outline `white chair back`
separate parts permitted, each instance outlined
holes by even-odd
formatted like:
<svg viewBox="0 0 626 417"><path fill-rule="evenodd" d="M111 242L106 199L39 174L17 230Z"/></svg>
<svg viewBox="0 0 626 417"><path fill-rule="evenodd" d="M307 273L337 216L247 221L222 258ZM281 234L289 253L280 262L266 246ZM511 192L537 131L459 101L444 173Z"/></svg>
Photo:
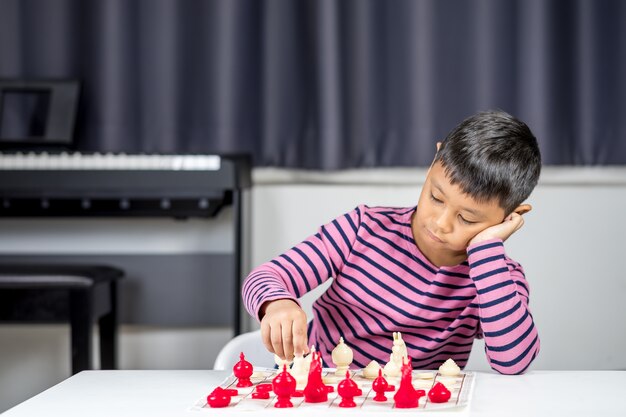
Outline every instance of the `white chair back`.
<svg viewBox="0 0 626 417"><path fill-rule="evenodd" d="M234 365L238 362L240 353L243 352L247 361L256 367L262 367L273 368L275 365L274 358L274 354L268 352L262 342L260 330L240 334L228 342L220 351L214 363L214 370L231 370Z"/></svg>

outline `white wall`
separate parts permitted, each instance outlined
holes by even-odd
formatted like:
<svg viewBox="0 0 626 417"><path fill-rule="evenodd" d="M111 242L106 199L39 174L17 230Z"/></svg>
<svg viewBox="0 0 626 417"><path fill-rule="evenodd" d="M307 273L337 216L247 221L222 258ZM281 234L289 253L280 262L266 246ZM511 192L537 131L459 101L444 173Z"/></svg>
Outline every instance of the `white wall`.
<svg viewBox="0 0 626 417"><path fill-rule="evenodd" d="M507 242L507 253L524 265L531 287L531 307L542 339L542 350L532 369L626 369L626 334L622 320L626 317L626 274L621 262L626 250L626 168L606 169L549 169L545 169L540 183L530 200L536 209L527 215L526 226ZM293 172L265 169L254 172L252 231L252 264L256 265L273 257L316 231L317 227L361 203L372 205L411 205L416 203L424 174L423 170L354 171L329 174ZM69 376L69 331L67 326L4 326L0 327L0 412ZM124 369L210 369L220 347L230 338L229 330L204 328L181 329L122 326L120 337L120 367ZM184 244L171 244L168 250L188 250L194 244L202 248L213 245L198 237L196 224L187 234L171 232L170 225L165 225L168 235ZM481 344L476 342L468 369L487 369ZM3 252L12 246L15 224L7 228L0 224L0 247ZM51 236L40 238L27 232L29 241L19 240L23 247L40 247ZM135 233L127 224L119 225L118 231L128 246ZM116 223L107 222L93 232L110 236ZM308 306L319 292L304 297ZM66 240L64 244L71 250L72 243Z"/></svg>

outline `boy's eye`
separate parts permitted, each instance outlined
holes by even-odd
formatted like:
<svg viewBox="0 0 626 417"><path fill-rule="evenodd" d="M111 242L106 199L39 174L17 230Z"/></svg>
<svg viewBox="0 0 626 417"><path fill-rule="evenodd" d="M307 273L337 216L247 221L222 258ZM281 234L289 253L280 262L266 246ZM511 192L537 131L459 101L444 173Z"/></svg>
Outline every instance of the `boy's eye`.
<svg viewBox="0 0 626 417"><path fill-rule="evenodd" d="M437 198L431 193L431 200L432 200L437 203L443 203L443 201L441 201L441 200Z"/></svg>
<svg viewBox="0 0 626 417"><path fill-rule="evenodd" d="M471 221L464 219L460 214L459 217L462 223L469 225L475 224L476 222Z"/></svg>

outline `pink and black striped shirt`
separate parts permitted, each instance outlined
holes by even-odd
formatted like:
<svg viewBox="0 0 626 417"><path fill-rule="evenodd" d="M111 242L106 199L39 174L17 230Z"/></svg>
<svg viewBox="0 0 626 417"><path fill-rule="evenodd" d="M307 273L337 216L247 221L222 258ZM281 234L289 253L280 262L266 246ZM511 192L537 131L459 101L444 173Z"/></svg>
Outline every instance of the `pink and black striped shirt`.
<svg viewBox="0 0 626 417"><path fill-rule="evenodd" d="M354 352L354 366L364 367L373 359L384 365L389 359L392 343L392 332L401 331L415 369L435 369L451 356L462 368L466 365L475 337L484 337L486 354L492 369L504 374L517 374L525 371L539 351L539 338L528 307L529 291L522 267L506 256L502 240L490 240L468 247L468 260L456 266L435 267L419 250L412 237L411 218L416 208L367 207L363 205L321 227L317 233L283 254L253 270L244 283L242 291L244 303L249 313L257 318L262 304L267 301L286 298L295 300L330 278L334 278L329 289L313 303L314 316L309 326L309 343L317 346L326 364L332 364L331 352L342 335Z"/></svg>

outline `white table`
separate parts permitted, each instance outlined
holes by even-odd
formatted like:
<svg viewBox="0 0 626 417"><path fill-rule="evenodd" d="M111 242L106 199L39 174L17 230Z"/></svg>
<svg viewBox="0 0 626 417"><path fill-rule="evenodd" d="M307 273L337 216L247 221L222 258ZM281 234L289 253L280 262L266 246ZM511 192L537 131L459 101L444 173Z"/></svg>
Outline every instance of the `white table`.
<svg viewBox="0 0 626 417"><path fill-rule="evenodd" d="M219 410L189 411L196 401L206 395L227 376L228 372L216 371L84 371L7 411L2 417L91 417L108 416L191 417L220 416ZM519 376L504 376L491 373L477 373L474 394L469 408L454 412L432 412L427 415L484 416L626 416L626 371L538 371ZM251 417L268 416L277 417L283 410L268 409L266 413L247 413ZM400 415L397 411L385 415ZM286 413L293 416L302 414Z"/></svg>

